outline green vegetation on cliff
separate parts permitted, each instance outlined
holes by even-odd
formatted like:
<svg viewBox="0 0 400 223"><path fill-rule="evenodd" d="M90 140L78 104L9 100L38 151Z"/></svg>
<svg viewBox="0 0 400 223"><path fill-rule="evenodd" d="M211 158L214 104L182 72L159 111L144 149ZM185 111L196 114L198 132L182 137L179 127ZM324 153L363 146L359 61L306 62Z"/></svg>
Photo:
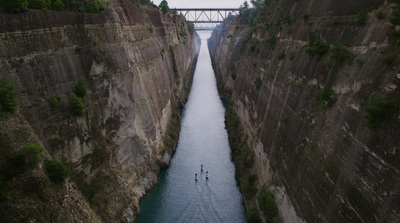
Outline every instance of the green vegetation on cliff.
<svg viewBox="0 0 400 223"><path fill-rule="evenodd" d="M260 208L262 211L265 217L267 222L273 222L273 218L275 218L278 214L278 208L276 203L274 199L272 194L268 192L264 187L260 192L257 198Z"/></svg>
<svg viewBox="0 0 400 223"><path fill-rule="evenodd" d="M367 121L367 126L372 129L377 129L381 127L385 124L392 114L394 114L398 105L398 100L396 99L376 98L372 98L371 101L371 105L365 107L365 111L366 111L365 117Z"/></svg>
<svg viewBox="0 0 400 223"><path fill-rule="evenodd" d="M23 11L27 8L29 3L28 2L27 0L0 0L0 7L4 10L8 12L15 13Z"/></svg>
<svg viewBox="0 0 400 223"><path fill-rule="evenodd" d="M79 80L77 84L74 87L73 93L77 96L82 98L83 97L86 95L87 91L86 87L83 82L82 80Z"/></svg>
<svg viewBox="0 0 400 223"><path fill-rule="evenodd" d="M166 0L165 0L161 1L161 2L159 6L161 10L164 14L168 12L169 12L169 8L168 3Z"/></svg>
<svg viewBox="0 0 400 223"><path fill-rule="evenodd" d="M30 169L36 168L41 160L40 153L44 150L40 145L36 143L28 142L22 146L20 151L6 158L5 162L3 164L0 168L0 200L5 199L7 196L9 188L7 186L7 181L8 181Z"/></svg>
<svg viewBox="0 0 400 223"><path fill-rule="evenodd" d="M45 165L46 172L50 180L57 184L62 184L69 175L70 171L68 167L61 163L55 160L45 160L44 163L44 167Z"/></svg>
<svg viewBox="0 0 400 223"><path fill-rule="evenodd" d="M336 96L335 98L332 89L328 87L324 87L323 89L319 90L318 95L318 103L321 107L325 109L330 108L334 105L337 100Z"/></svg>
<svg viewBox="0 0 400 223"><path fill-rule="evenodd" d="M85 114L86 113L86 109L84 104L81 98L79 97L74 93L73 92L70 96L69 100L70 108L71 113L75 116L81 116Z"/></svg>
<svg viewBox="0 0 400 223"><path fill-rule="evenodd" d="M306 49L306 52L312 57L316 56L318 61L319 60L320 60L325 53L329 51L330 47L327 43L321 40L317 35L317 31L315 30L309 30L308 33L308 45Z"/></svg>
<svg viewBox="0 0 400 223"><path fill-rule="evenodd" d="M18 100L18 95L16 91L15 90L15 86L10 81L5 78L0 78L0 120L4 120L9 118L15 114L17 110Z"/></svg>

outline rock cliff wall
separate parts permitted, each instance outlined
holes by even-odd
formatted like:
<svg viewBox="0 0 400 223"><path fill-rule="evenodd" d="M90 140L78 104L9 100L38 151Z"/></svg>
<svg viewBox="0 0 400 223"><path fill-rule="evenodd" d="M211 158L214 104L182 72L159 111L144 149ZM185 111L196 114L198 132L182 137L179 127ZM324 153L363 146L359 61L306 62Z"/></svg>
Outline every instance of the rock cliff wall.
<svg viewBox="0 0 400 223"><path fill-rule="evenodd" d="M44 147L43 158L55 159L69 166L73 172L63 188L52 184L45 175L42 167L29 171L7 183L8 197L0 203L1 214L6 222L89 222L132 221L139 211L138 201L150 187L156 183L160 166L168 164L177 137L170 132L179 131L179 126L174 126L179 116L179 108L185 100L200 42L195 34L181 17L162 13L153 7L140 6L132 1L112 0L104 12L98 14L31 10L18 14L0 13L0 77L5 77L14 84L19 95L19 107L17 116L6 121L1 121L0 140L3 162L27 142L38 142ZM87 95L82 98L87 111L82 117L72 116L69 107L69 97L80 79L87 88ZM49 106L50 98L57 98L58 106Z"/></svg>
<svg viewBox="0 0 400 223"><path fill-rule="evenodd" d="M251 196L251 181L258 190L267 187L274 196L279 208L279 217L274 220L288 222L400 222L399 134L399 78L398 49L395 45L395 26L389 22L394 5L383 1L282 1L264 1L269 4L253 13L249 10L242 10L241 15L230 19L215 30L209 41L210 52L223 95L228 96L232 108L239 117L245 143L242 147L248 146L252 154L243 156L244 152L238 152L234 160L255 161L252 165L240 165L241 169L249 168L240 174L241 188L245 194L248 211L255 207L261 208L256 196ZM381 105L393 99L397 102L386 107ZM323 43L331 47L323 51Z"/></svg>

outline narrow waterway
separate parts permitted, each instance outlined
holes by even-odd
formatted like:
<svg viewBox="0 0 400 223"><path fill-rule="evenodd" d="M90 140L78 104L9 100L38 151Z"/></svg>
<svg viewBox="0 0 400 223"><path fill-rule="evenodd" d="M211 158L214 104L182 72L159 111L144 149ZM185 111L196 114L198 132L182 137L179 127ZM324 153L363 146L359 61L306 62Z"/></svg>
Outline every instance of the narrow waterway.
<svg viewBox="0 0 400 223"><path fill-rule="evenodd" d="M192 86L188 101L183 111L182 126L177 150L171 161L171 165L159 175L159 183L140 202L141 213L135 222L142 223L152 223L158 222L166 223L189 222L233 222L237 223L246 222L246 215L241 195L235 177L235 168L231 158L231 154L224 122L225 109L217 91L216 82L207 45L207 38L211 36L209 32L199 32L202 43ZM207 170L210 178L205 178ZM203 164L204 171L199 170ZM198 180L194 180L197 172Z"/></svg>

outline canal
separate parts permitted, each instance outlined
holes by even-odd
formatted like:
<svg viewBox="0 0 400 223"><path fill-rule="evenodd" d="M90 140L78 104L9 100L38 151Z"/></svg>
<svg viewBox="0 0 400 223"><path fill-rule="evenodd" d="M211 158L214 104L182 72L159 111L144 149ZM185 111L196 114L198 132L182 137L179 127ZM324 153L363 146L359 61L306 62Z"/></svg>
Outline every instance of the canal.
<svg viewBox="0 0 400 223"><path fill-rule="evenodd" d="M227 133L224 122L225 109L217 91L216 82L207 45L207 39L211 32L199 32L202 42L190 95L183 111L181 131L177 149L169 167L161 172L158 184L141 200L140 205L141 212L136 221L140 223L151 223L159 222L165 223L188 222L233 222L238 223L247 221L243 202L235 176L235 168L231 156ZM205 178L207 170L210 178ZM204 171L199 170L203 164ZM198 180L194 180L197 172Z"/></svg>

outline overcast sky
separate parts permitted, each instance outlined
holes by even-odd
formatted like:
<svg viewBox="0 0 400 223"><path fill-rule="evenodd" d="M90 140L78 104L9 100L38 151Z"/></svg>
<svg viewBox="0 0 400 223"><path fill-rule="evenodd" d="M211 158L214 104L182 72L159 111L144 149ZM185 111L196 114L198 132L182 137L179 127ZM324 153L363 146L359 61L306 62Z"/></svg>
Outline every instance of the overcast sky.
<svg viewBox="0 0 400 223"><path fill-rule="evenodd" d="M170 8L239 8L239 6L246 0L167 0L168 4ZM162 0L153 0L154 4L159 5ZM248 1L249 3L250 5L250 1Z"/></svg>

